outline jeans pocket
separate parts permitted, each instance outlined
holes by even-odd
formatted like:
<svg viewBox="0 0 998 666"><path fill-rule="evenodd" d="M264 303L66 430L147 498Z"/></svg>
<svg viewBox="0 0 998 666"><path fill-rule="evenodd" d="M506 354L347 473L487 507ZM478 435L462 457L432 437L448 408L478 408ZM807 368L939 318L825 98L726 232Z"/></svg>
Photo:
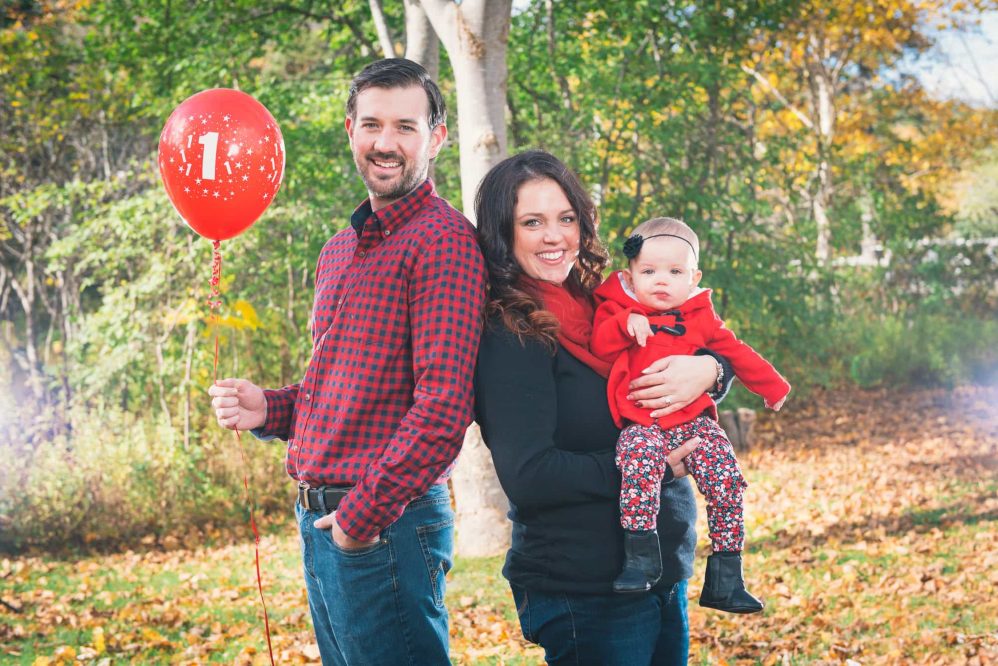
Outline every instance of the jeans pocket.
<svg viewBox="0 0 998 666"><path fill-rule="evenodd" d="M314 546L312 538L312 532L313 528L310 522L305 522L311 520L309 513L296 505L296 515L300 538L299 542L302 556L303 567L306 574L313 579L316 578L315 573L313 556Z"/></svg>
<svg viewBox="0 0 998 666"><path fill-rule="evenodd" d="M454 523L453 517L442 521L426 525L420 525L415 527L426 564L434 603L437 608L443 608L446 582L446 575L452 567L451 553L452 535Z"/></svg>
<svg viewBox="0 0 998 666"><path fill-rule="evenodd" d="M370 545L354 549L344 549L333 540L331 530L327 529L321 531L327 537L332 550L340 555L347 561L353 560L358 562L366 556L380 552L388 546L390 540L387 532L382 533L378 541Z"/></svg>
<svg viewBox="0 0 998 666"><path fill-rule="evenodd" d="M537 644L537 640L531 628L530 615L529 594L527 590L519 586L510 585L513 594L515 605L522 633L525 639L532 643Z"/></svg>

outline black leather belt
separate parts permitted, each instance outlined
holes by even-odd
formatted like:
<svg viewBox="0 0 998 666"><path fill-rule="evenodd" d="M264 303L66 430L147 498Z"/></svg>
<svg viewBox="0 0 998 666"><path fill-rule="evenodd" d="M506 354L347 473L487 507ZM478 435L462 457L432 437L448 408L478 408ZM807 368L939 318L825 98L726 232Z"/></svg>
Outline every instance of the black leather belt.
<svg viewBox="0 0 998 666"><path fill-rule="evenodd" d="M353 487L351 486L327 486L319 488L311 488L300 484L298 488L298 502L304 508L309 511L322 512L324 505L326 513L330 513L336 509L341 501ZM322 497L320 500L320 493Z"/></svg>

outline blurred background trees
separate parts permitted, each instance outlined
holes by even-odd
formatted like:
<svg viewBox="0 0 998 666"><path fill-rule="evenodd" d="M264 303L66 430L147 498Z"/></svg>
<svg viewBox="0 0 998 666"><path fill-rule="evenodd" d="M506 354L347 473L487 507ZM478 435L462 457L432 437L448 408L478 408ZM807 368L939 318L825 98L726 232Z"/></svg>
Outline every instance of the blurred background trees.
<svg viewBox="0 0 998 666"><path fill-rule="evenodd" d="M352 164L341 120L349 80L364 64L389 52L435 62L451 112L451 142L434 167L438 192L459 206L487 163L530 146L548 149L577 170L601 206L601 233L617 257L622 237L647 216L681 216L701 234L704 280L731 327L773 359L801 392L855 386L994 381L998 358L998 174L996 106L937 94L912 73L942 35L966 32L998 10L994 1L886 0L860 4L840 0L599 3L586 0L517 0L510 15L472 14L478 4L411 0L251 2L247 0L88 2L18 0L0 3L0 456L0 549L73 538L99 544L238 514L242 471L230 440L214 426L205 397L213 351L206 306L211 247L186 228L164 196L153 160L159 131L175 104L204 87L237 87L264 102L281 124L289 157L283 189L260 223L224 246L220 372L276 386L298 380L310 353L307 331L315 260L324 241L342 226L365 194ZM505 51L505 77L492 78L481 103L466 95L469 35L483 34ZM251 484L265 508L287 502L280 462L283 447L251 442ZM759 406L752 396L737 392L732 403ZM464 164L476 147L482 154L476 167Z"/></svg>

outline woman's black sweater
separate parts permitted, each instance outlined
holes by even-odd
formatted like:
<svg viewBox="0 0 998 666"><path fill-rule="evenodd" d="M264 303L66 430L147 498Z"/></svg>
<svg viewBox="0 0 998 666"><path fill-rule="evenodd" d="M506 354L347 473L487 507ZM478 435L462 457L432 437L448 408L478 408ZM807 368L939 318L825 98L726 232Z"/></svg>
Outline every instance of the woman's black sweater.
<svg viewBox="0 0 998 666"><path fill-rule="evenodd" d="M510 502L509 518L513 521L512 545L502 573L510 582L527 588L555 592L612 593L612 582L622 568L623 540L619 508L620 476L613 460L619 430L614 425L607 402L606 380L559 346L553 355L541 342L520 339L495 320L483 332L475 378L476 418L494 461L499 480ZM663 576L660 585L670 585L691 575L696 539L695 528L696 506L692 488L687 477L663 484L661 509L657 527L662 548Z"/></svg>

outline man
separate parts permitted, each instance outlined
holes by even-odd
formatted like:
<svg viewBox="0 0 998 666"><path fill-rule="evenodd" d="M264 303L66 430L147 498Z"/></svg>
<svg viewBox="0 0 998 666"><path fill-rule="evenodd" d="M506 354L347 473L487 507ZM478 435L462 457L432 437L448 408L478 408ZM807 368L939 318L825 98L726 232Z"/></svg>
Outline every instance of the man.
<svg viewBox="0 0 998 666"><path fill-rule="evenodd" d="M370 64L352 82L344 121L353 156L370 197L355 210L349 227L329 239L318 260L312 321L313 355L300 384L266 391L243 379L223 379L209 390L219 424L230 429L251 430L259 437L288 439L286 470L299 484L298 517L308 599L323 664L448 664L448 620L443 600L445 576L452 563L453 520L446 480L472 418L472 380L484 298L485 266L470 222L436 194L427 169L446 139L445 108L439 89L420 65L403 59L387 59Z"/></svg>

